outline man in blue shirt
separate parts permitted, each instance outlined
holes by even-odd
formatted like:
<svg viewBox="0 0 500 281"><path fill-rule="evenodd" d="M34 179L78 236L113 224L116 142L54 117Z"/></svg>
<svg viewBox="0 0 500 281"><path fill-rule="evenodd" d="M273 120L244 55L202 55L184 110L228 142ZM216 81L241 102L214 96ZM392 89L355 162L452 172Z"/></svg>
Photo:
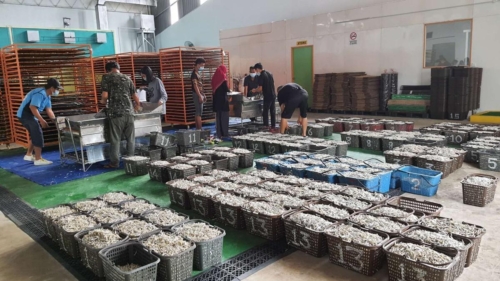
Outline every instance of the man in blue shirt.
<svg viewBox="0 0 500 281"><path fill-rule="evenodd" d="M37 166L53 164L52 162L42 158L41 155L42 148L44 145L44 140L42 128L48 128L48 124L39 113L45 111L51 120L55 120L55 116L51 108L51 96L57 96L62 88L58 80L50 77L44 87L35 89L31 91L27 94L17 112L17 116L22 124L27 130L30 136L30 141L27 153L26 154L23 160L33 162Z"/></svg>

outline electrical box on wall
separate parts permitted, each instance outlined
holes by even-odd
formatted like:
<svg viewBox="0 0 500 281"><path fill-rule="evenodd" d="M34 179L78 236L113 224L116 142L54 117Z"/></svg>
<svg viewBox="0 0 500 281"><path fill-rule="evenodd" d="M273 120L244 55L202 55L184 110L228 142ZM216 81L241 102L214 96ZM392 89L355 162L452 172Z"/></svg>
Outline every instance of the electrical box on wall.
<svg viewBox="0 0 500 281"><path fill-rule="evenodd" d="M76 43L76 41L75 32L64 32L64 43L68 43L68 44L72 43Z"/></svg>
<svg viewBox="0 0 500 281"><path fill-rule="evenodd" d="M155 25L154 16L152 15L148 15L138 14L140 15L136 15L135 18L136 27L140 28L142 30L146 33L154 33L155 31Z"/></svg>
<svg viewBox="0 0 500 281"><path fill-rule="evenodd" d="M31 43L35 43L40 41L39 31L35 31L29 30L27 32L27 41Z"/></svg>
<svg viewBox="0 0 500 281"><path fill-rule="evenodd" d="M96 38L97 36L96 42L102 44L107 43L107 34L105 33L96 33Z"/></svg>

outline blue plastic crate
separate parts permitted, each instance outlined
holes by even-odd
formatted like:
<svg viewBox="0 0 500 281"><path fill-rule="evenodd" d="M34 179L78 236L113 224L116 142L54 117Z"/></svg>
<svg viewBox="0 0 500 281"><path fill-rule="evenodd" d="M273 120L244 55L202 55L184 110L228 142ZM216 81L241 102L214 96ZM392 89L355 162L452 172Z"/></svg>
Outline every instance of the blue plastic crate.
<svg viewBox="0 0 500 281"><path fill-rule="evenodd" d="M283 165L280 165L279 168L279 172L280 172L285 175L293 175L300 178L305 178L306 176L306 169L308 168L303 169L299 169L287 167ZM293 164L293 162L284 161L281 163L284 163Z"/></svg>
<svg viewBox="0 0 500 281"><path fill-rule="evenodd" d="M305 176L308 178L314 179L314 180L326 182L331 183L338 183L339 181L339 175L337 174L328 174L311 171L311 169L319 166L313 166L308 168L307 168L305 172ZM320 166L319 167L323 168L326 166Z"/></svg>
<svg viewBox="0 0 500 281"><path fill-rule="evenodd" d="M396 187L400 187L402 191L414 194L426 196L430 197L434 196L437 192L443 174L442 172L426 169L421 168L413 166L404 166L394 172L393 178L392 180Z"/></svg>
<svg viewBox="0 0 500 281"><path fill-rule="evenodd" d="M374 175L375 178L369 180L347 177L343 174L344 170L343 172L339 172L339 183L341 183L356 186L363 187L370 191L373 191L381 193L387 193L390 189L391 177L390 173L383 174L379 175Z"/></svg>
<svg viewBox="0 0 500 281"><path fill-rule="evenodd" d="M255 166L257 169L264 170L268 170L274 172L280 172L280 166L277 164L273 164L263 163L257 160L265 159L267 158L260 158L262 159L255 160Z"/></svg>

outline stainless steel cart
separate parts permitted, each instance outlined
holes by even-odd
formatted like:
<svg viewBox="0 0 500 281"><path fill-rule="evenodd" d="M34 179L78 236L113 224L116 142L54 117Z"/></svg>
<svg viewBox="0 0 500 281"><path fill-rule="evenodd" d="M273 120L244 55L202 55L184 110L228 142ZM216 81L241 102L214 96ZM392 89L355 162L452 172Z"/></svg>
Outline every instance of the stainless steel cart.
<svg viewBox="0 0 500 281"><path fill-rule="evenodd" d="M56 121L58 132L60 157L63 165L69 161L73 161L82 165L82 169L85 173L93 164L109 159L109 144L107 140L107 120L103 111L96 114L90 114L62 117L58 117ZM148 136L152 132L162 132L161 117L160 119L162 108L155 104L143 103L141 105L143 109L140 113L134 114L135 134L136 138Z"/></svg>
<svg viewBox="0 0 500 281"><path fill-rule="evenodd" d="M262 118L263 108L263 99L259 98L250 98L244 97L241 93L237 92L228 93L229 102L230 106L230 117L240 118L242 124L243 124L243 120L253 118ZM276 120L278 125L281 119L281 110L277 101L276 104Z"/></svg>

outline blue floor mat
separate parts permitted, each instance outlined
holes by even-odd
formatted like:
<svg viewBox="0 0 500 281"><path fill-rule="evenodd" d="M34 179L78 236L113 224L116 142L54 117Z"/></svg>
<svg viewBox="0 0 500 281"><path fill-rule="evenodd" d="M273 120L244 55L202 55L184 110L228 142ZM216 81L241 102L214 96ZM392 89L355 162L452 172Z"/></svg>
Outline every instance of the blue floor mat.
<svg viewBox="0 0 500 281"><path fill-rule="evenodd" d="M61 163L58 150L54 151L44 152L42 156L46 159L55 162L51 165L45 166L34 166L33 162L23 161L24 154L11 156L0 159L0 168L4 169L19 176L43 186L49 186L75 180L94 176L108 172L113 170L103 168L105 162L93 164L87 172L83 172L81 165L73 162L69 162L62 166Z"/></svg>

